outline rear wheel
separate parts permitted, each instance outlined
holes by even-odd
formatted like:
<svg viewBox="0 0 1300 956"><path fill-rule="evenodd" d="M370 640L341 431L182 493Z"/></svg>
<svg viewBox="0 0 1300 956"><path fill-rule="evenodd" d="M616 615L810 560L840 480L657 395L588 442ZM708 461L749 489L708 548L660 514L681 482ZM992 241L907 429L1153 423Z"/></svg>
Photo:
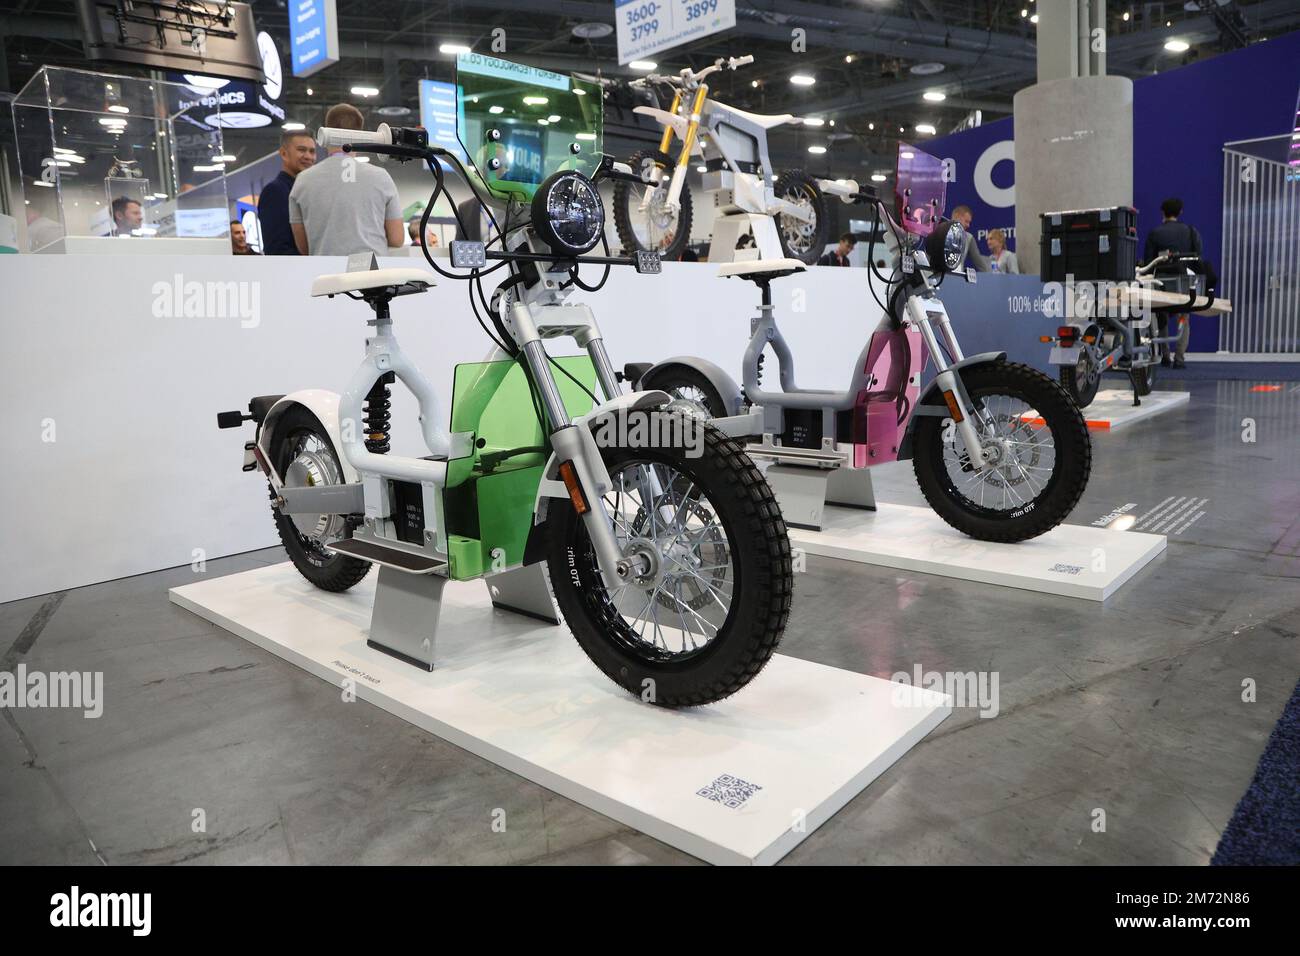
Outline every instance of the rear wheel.
<svg viewBox="0 0 1300 956"><path fill-rule="evenodd" d="M694 454L684 447L609 447L602 449L612 488L598 504L608 515L621 551L636 561L636 575L612 587L602 577L584 522L566 502L554 502L547 565L559 608L583 650L610 679L651 703L670 708L715 703L741 689L759 673L777 647L789 615L793 582L791 552L785 525L771 489L738 443L706 424L684 434L703 435L702 449Z"/></svg>
<svg viewBox="0 0 1300 956"><path fill-rule="evenodd" d="M1081 349L1080 355L1076 364L1072 366L1061 366L1059 376L1061 385L1074 400L1078 407L1085 408L1094 400L1101 382L1101 372L1094 350L1085 347Z"/></svg>
<svg viewBox="0 0 1300 956"><path fill-rule="evenodd" d="M644 389L660 390L668 394L671 400L669 407L698 418L708 419L725 417L728 413L721 395L707 377L697 370L683 365L670 365L665 367L653 370L644 377L638 387Z"/></svg>
<svg viewBox="0 0 1300 956"><path fill-rule="evenodd" d="M340 515L286 515L273 507L273 515L281 541L292 562L304 577L318 587L328 591L339 592L349 589L365 577L371 567L371 563L327 550L327 545L347 536L346 518ZM324 484L343 484L344 480L339 457L326 431L315 416L300 405L287 410L277 421L268 446L272 461L287 487L312 487Z"/></svg>
<svg viewBox="0 0 1300 956"><path fill-rule="evenodd" d="M631 183L624 180L616 180L613 191L614 217L618 236L625 252L644 251L658 251L663 258L671 261L679 258L689 241L692 216L691 196L688 187L684 183L679 200L680 208L675 212L668 207L667 199L675 162L659 150L644 150L633 153L628 162L633 171L646 180L657 167L661 172L658 185Z"/></svg>
<svg viewBox="0 0 1300 956"><path fill-rule="evenodd" d="M992 467L976 468L950 417L927 416L918 418L914 435L914 470L922 492L933 509L950 525L979 540L1014 542L1038 536L1059 524L1074 509L1086 486L1091 468L1091 441L1083 415L1062 387L1045 374L1019 363L995 362L961 370L963 385L989 423L980 427L982 446L994 454Z"/></svg>
<svg viewBox="0 0 1300 956"><path fill-rule="evenodd" d="M829 240L829 221L824 196L815 179L803 171L796 169L781 174L773 187L774 195L798 206L811 217L807 222L786 214L777 214L775 218L782 249L785 255L811 265L817 262Z"/></svg>

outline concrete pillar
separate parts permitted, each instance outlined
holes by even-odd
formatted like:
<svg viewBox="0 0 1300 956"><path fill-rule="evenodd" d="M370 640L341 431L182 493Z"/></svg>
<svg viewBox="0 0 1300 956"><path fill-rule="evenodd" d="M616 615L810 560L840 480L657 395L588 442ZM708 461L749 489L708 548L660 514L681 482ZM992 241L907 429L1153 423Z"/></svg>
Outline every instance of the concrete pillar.
<svg viewBox="0 0 1300 956"><path fill-rule="evenodd" d="M1039 18L1037 26L1037 79L1039 83L1078 75L1078 0L1039 0L1035 7Z"/></svg>
<svg viewBox="0 0 1300 956"><path fill-rule="evenodd" d="M1121 76L1065 77L1039 83L1017 93L1014 99L1014 128L1016 171L1016 251L1022 272L1035 273L1039 270L1040 214L1046 212L1133 204L1133 82Z"/></svg>

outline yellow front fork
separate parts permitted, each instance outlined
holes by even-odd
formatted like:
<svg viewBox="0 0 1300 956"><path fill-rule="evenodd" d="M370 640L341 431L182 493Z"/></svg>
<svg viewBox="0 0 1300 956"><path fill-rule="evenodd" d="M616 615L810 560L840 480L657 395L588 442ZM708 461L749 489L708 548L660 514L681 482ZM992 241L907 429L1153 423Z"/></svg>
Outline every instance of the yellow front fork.
<svg viewBox="0 0 1300 956"><path fill-rule="evenodd" d="M678 167L685 167L689 163L696 136L699 123L707 96L708 88L707 84L701 84L697 90L681 152L678 159Z"/></svg>
<svg viewBox="0 0 1300 956"><path fill-rule="evenodd" d="M666 155L673 135L673 127L671 123L667 123L665 127L661 140L659 148L660 153ZM672 115L676 116L680 106L681 94L680 90L674 92L674 97L669 111Z"/></svg>

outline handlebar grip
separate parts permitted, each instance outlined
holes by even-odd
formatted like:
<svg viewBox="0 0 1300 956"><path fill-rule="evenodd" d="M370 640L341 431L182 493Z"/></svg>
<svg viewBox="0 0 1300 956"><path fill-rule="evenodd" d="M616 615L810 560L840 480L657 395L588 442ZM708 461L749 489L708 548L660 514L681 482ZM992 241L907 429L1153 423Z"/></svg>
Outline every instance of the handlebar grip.
<svg viewBox="0 0 1300 956"><path fill-rule="evenodd" d="M754 55L744 55L744 56L732 58L730 61L730 65L733 70L740 66L752 64L754 61Z"/></svg>
<svg viewBox="0 0 1300 956"><path fill-rule="evenodd" d="M316 139L318 145L328 148L336 148L351 144L393 145L393 137L390 127L386 123L380 125L375 131L353 130L325 127L321 127L317 130Z"/></svg>

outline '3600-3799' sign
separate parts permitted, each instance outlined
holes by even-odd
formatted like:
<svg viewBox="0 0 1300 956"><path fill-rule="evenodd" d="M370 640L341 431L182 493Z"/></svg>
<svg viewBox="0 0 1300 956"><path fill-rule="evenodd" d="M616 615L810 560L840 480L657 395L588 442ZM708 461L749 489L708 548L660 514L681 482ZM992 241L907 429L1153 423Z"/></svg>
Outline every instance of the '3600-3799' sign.
<svg viewBox="0 0 1300 956"><path fill-rule="evenodd" d="M735 0L615 0L619 61L623 64L735 26Z"/></svg>

